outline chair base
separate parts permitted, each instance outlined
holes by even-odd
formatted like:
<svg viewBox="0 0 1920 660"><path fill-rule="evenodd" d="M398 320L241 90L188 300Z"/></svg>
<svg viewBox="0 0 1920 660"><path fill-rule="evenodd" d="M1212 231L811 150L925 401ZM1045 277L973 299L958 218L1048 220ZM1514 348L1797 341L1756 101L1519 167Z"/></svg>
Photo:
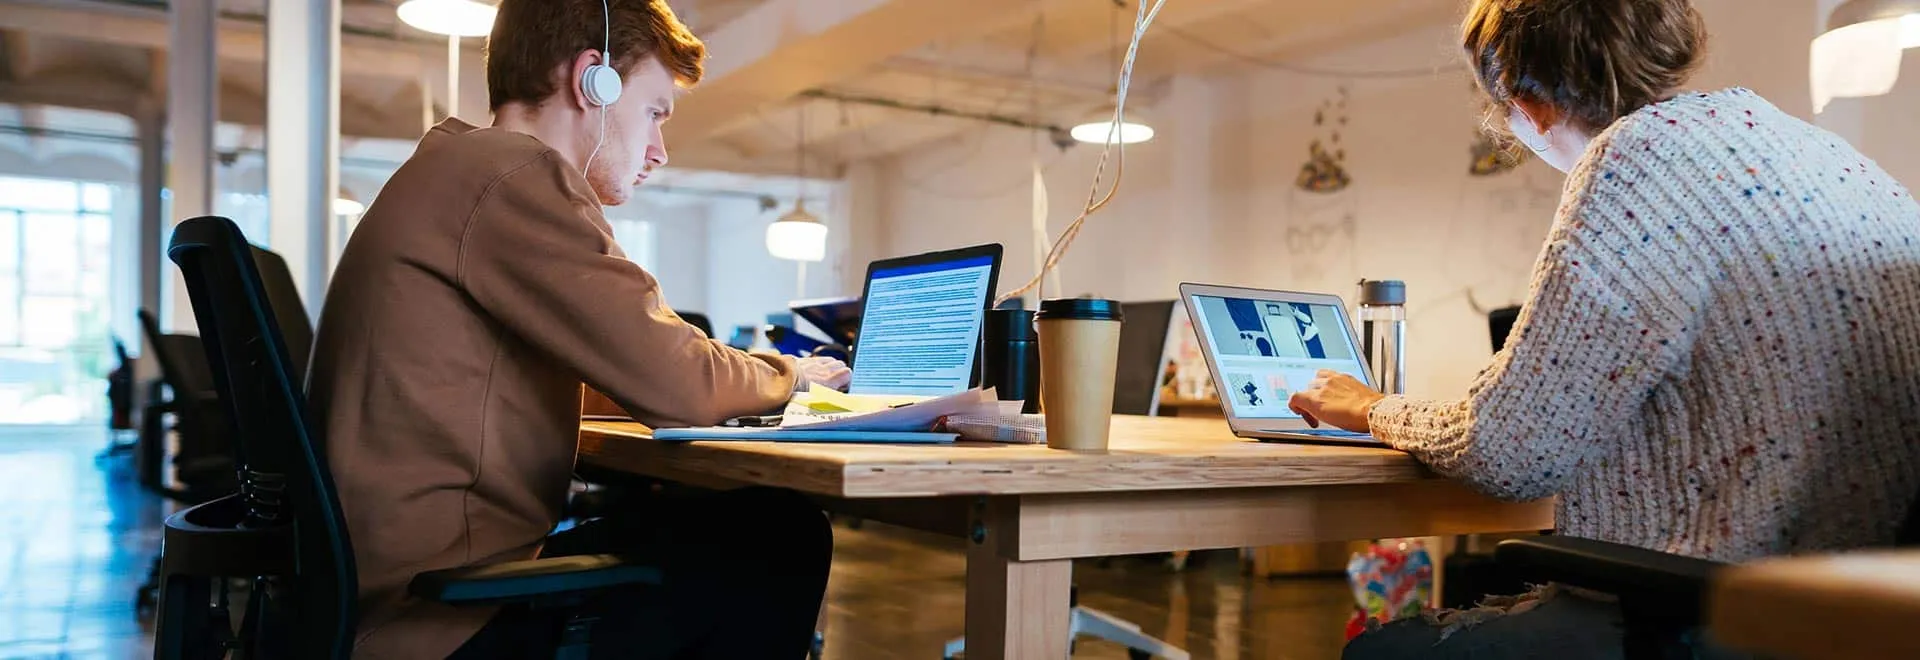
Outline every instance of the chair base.
<svg viewBox="0 0 1920 660"><path fill-rule="evenodd" d="M1070 611L1069 644L1071 649L1073 640L1083 635L1120 644L1129 649L1129 657L1138 660L1150 658L1162 658L1166 660L1189 660L1189 653L1170 643L1147 635L1139 626L1107 613L1090 608L1076 606ZM946 660L952 660L965 651L965 637L947 642L942 657Z"/></svg>

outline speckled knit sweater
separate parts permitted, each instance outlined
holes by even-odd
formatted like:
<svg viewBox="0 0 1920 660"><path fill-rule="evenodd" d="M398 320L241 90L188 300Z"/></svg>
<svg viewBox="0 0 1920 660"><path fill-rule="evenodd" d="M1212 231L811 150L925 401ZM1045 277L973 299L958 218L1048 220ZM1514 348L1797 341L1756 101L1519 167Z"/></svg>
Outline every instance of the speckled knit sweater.
<svg viewBox="0 0 1920 660"><path fill-rule="evenodd" d="M1784 113L1748 90L1677 96L1624 117L1594 139L1571 175L1508 346L1473 383L1466 400L1383 399L1370 414L1374 434L1443 473L1499 497L1522 500L1558 495L1557 526L1561 533L1728 561L1890 543L1920 482L1920 205L1884 171L1839 138Z"/></svg>

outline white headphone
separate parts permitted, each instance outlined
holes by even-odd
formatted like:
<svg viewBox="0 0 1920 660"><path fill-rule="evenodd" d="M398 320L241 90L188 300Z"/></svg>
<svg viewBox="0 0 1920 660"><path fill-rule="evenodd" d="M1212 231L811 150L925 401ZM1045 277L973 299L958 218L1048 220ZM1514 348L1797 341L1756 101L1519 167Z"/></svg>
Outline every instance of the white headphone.
<svg viewBox="0 0 1920 660"><path fill-rule="evenodd" d="M623 90L623 82L618 72L611 66L612 58L610 51L610 8L607 0L603 0L603 45L601 63L591 65L584 70L579 84L583 94L590 103L603 108L617 102Z"/></svg>
<svg viewBox="0 0 1920 660"><path fill-rule="evenodd" d="M612 64L610 49L610 0L603 0L603 48L601 52L601 63L591 65L583 71L579 84L580 91L589 103L601 109L601 130L595 146L583 168L583 176L590 171L592 162L603 145L606 134L606 119L607 107L618 101L623 91L623 80Z"/></svg>

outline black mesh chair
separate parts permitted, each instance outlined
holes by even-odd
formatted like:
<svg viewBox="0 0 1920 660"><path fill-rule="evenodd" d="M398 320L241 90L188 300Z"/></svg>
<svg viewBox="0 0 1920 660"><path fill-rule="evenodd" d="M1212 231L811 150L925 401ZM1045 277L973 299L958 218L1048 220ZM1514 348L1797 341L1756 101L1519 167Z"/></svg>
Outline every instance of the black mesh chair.
<svg viewBox="0 0 1920 660"><path fill-rule="evenodd" d="M225 218L201 217L180 224L167 254L182 269L218 392L233 427L242 489L238 493L181 511L167 519L163 549L163 584L155 638L155 658L309 658L347 658L356 626L357 577L351 543L319 440L314 434L287 347L255 263L238 227ZM601 555L532 560L421 573L409 585L412 595L458 606L524 603L536 607L571 607L606 589L659 582L659 570ZM582 657L590 640L592 619L577 616L566 623L557 657ZM245 609L237 632L227 609L229 579L246 578Z"/></svg>
<svg viewBox="0 0 1920 660"><path fill-rule="evenodd" d="M1693 655L1685 638L1705 621L1706 596L1713 576L1728 564L1595 540L1565 536L1546 536L1504 541L1495 548L1498 561L1534 582L1555 582L1617 595L1624 619L1623 644L1627 659L1691 659ZM1895 541L1902 547L1920 546L1920 493L1916 495Z"/></svg>
<svg viewBox="0 0 1920 660"><path fill-rule="evenodd" d="M213 372L199 337L190 335L162 333L153 314L143 309L137 313L150 348L158 364L167 397L152 396L143 412L136 468L143 485L179 503L200 504L238 489L233 468L231 431L216 391ZM175 485L166 484L164 469L169 460L165 453L168 414L173 418L172 430L178 437L178 452L171 458Z"/></svg>

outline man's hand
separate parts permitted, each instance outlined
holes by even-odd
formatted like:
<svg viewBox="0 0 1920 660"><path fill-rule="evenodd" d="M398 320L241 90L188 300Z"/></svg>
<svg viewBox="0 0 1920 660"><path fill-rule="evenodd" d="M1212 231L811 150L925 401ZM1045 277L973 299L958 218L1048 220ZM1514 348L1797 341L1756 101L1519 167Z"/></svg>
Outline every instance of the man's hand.
<svg viewBox="0 0 1920 660"><path fill-rule="evenodd" d="M805 391L811 386L821 386L843 391L849 384L851 373L849 368L839 360L833 358L817 357L806 357L794 359L799 384L795 391Z"/></svg>
<svg viewBox="0 0 1920 660"><path fill-rule="evenodd" d="M1375 404L1385 397L1351 376L1323 368L1307 389L1293 394L1288 403L1292 410L1306 418L1309 424L1317 428L1323 423L1352 432L1370 432L1369 414Z"/></svg>

